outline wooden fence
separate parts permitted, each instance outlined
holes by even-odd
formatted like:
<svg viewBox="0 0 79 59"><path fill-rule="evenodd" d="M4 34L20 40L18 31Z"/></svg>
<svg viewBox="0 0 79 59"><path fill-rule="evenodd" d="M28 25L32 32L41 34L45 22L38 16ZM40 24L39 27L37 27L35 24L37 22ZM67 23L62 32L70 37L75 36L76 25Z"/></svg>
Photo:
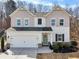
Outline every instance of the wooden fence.
<svg viewBox="0 0 79 59"><path fill-rule="evenodd" d="M79 59L79 52L75 52L77 53L53 53L43 54L39 54L37 55L37 59Z"/></svg>

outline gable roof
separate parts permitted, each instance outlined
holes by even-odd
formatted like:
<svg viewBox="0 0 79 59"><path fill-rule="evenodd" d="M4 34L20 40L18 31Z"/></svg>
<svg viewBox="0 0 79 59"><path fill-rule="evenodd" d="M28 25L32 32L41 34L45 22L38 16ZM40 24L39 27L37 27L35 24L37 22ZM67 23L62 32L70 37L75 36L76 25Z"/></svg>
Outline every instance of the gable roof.
<svg viewBox="0 0 79 59"><path fill-rule="evenodd" d="M27 11L30 15L40 17L47 16L54 12L55 11L64 11L68 16L72 16L62 8L59 6L54 6L52 12L32 12L30 11L24 7L17 8L12 14L9 15L11 16L17 12L18 11Z"/></svg>
<svg viewBox="0 0 79 59"><path fill-rule="evenodd" d="M11 16L19 11L27 11L30 15L34 16L36 16L24 7L20 7L19 8L18 7L15 11L8 16L12 17Z"/></svg>
<svg viewBox="0 0 79 59"><path fill-rule="evenodd" d="M52 13L55 11L63 11L69 16L71 16L69 13L64 10L64 8L59 7L61 6L55 5L53 8ZM51 14L51 13L51 12L46 15L47 16Z"/></svg>

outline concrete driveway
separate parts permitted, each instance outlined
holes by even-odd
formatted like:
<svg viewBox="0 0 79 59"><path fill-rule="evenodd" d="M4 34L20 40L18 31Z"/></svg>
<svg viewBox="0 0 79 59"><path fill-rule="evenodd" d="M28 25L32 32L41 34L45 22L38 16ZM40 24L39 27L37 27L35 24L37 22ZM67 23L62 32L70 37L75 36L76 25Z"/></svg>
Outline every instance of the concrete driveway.
<svg viewBox="0 0 79 59"><path fill-rule="evenodd" d="M9 49L15 54L13 55L27 55L29 57L36 58L37 54L37 48L13 48Z"/></svg>
<svg viewBox="0 0 79 59"><path fill-rule="evenodd" d="M43 47L41 48L13 48L9 49L15 54L13 55L27 55L29 57L36 58L37 54L40 53L51 53L52 51L47 47Z"/></svg>
<svg viewBox="0 0 79 59"><path fill-rule="evenodd" d="M15 54L13 55L18 55L18 56L22 55L26 55L28 57L32 58L36 58L38 53L51 53L52 51L47 47L44 47L40 48L13 48L9 49Z"/></svg>

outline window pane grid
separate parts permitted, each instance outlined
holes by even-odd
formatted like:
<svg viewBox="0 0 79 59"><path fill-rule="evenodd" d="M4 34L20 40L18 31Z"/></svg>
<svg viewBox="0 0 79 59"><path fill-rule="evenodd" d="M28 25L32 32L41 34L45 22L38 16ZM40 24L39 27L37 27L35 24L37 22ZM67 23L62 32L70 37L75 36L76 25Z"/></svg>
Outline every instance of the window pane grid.
<svg viewBox="0 0 79 59"><path fill-rule="evenodd" d="M64 19L60 19L60 25L62 25L63 27L64 23Z"/></svg>
<svg viewBox="0 0 79 59"><path fill-rule="evenodd" d="M42 23L42 19L40 19L42 18L38 19L38 24L41 25Z"/></svg>
<svg viewBox="0 0 79 59"><path fill-rule="evenodd" d="M17 20L17 25L21 25L21 21L19 20Z"/></svg>
<svg viewBox="0 0 79 59"><path fill-rule="evenodd" d="M54 27L55 23L55 19L52 19L51 21L51 25L53 25Z"/></svg>
<svg viewBox="0 0 79 59"><path fill-rule="evenodd" d="M28 20L25 20L25 25L28 25Z"/></svg>
<svg viewBox="0 0 79 59"><path fill-rule="evenodd" d="M64 34L56 34L56 41L64 41Z"/></svg>

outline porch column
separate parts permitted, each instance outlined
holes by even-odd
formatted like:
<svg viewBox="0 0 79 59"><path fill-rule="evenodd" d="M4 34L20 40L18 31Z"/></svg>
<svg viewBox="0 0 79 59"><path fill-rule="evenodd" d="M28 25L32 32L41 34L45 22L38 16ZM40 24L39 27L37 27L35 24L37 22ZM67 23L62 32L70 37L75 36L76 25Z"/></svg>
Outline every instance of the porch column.
<svg viewBox="0 0 79 59"><path fill-rule="evenodd" d="M52 36L52 32L50 35L50 40L52 45L52 40L53 42L52 38L53 40Z"/></svg>

